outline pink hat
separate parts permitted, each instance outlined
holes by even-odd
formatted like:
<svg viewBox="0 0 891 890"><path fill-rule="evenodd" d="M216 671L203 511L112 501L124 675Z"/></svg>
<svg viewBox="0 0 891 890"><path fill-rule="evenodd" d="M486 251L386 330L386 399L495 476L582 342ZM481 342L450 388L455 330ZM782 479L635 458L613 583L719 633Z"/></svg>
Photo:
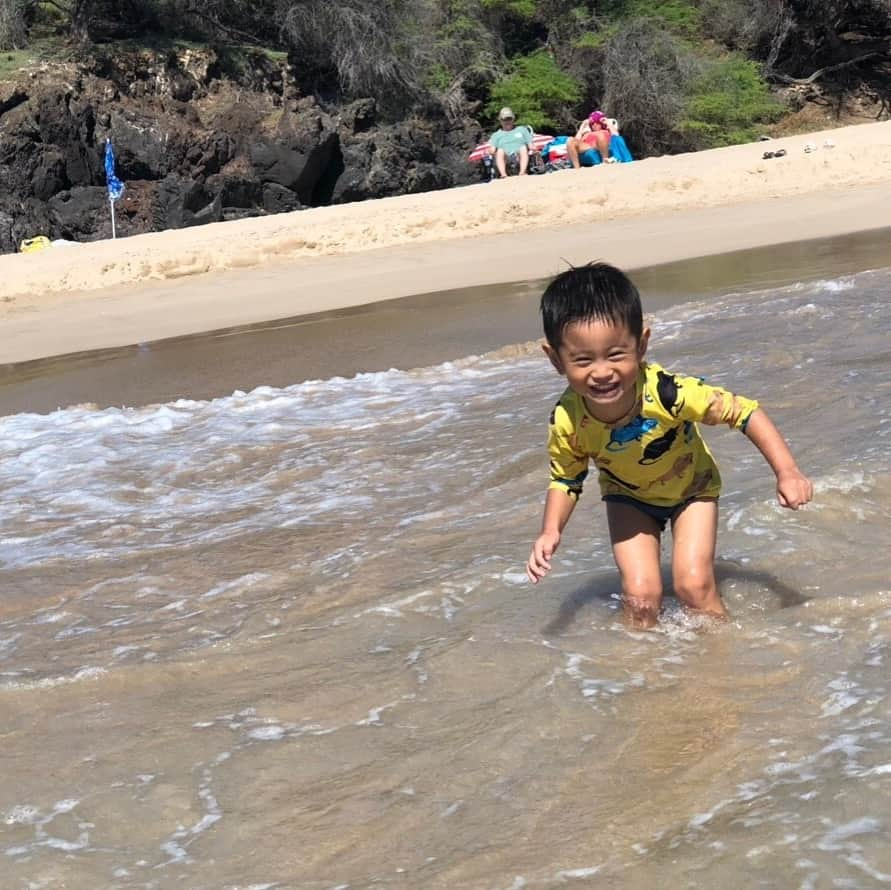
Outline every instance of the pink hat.
<svg viewBox="0 0 891 890"><path fill-rule="evenodd" d="M598 110L592 112L589 116L589 122L594 123L602 121L606 119L606 117L604 113Z"/></svg>

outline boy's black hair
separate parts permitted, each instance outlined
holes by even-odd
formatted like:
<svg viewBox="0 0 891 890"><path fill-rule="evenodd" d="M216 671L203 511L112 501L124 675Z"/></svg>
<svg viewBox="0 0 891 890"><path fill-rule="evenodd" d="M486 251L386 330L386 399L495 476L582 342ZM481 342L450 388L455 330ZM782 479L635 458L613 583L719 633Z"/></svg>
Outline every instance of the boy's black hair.
<svg viewBox="0 0 891 890"><path fill-rule="evenodd" d="M624 324L638 342L643 332L643 316L639 292L629 278L618 268L602 262L593 262L584 266L571 268L553 279L543 293L540 305L545 337L552 348L558 349L562 342L563 333L568 325L581 321L603 320L615 324Z"/></svg>

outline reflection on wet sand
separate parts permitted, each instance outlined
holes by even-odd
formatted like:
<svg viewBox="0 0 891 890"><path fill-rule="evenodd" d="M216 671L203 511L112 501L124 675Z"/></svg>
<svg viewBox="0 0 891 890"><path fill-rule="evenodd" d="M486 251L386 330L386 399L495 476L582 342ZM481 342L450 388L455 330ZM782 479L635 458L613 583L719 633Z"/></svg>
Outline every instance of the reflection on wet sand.
<svg viewBox="0 0 891 890"><path fill-rule="evenodd" d="M0 416L21 411L45 412L75 404L94 404L99 407L136 406L182 398L210 399L262 385L283 386L312 379L432 365L539 338L538 302L543 282L516 282L507 284L433 293L342 310L114 349L77 354L0 367ZM702 299L734 290L768 287L880 267L887 262L888 229L755 249L639 269L633 276L646 300L646 311L654 313L681 302Z"/></svg>

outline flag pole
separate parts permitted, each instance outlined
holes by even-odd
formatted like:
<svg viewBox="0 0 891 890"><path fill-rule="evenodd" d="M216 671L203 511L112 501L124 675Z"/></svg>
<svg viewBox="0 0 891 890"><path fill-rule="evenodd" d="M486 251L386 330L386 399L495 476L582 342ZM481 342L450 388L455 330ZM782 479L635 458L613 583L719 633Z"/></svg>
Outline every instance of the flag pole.
<svg viewBox="0 0 891 890"><path fill-rule="evenodd" d="M116 230L115 203L122 195L125 189L124 183L116 176L114 168L114 155L113 148L110 137L106 137L104 164L110 209L111 220L112 238L116 240Z"/></svg>

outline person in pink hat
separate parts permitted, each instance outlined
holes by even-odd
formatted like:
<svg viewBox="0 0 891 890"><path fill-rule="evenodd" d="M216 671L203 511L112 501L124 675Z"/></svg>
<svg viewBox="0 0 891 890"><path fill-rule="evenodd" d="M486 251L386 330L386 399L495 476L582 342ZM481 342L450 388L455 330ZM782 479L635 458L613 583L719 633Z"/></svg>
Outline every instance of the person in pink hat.
<svg viewBox="0 0 891 890"><path fill-rule="evenodd" d="M632 161L633 157L624 139L620 134L615 120L608 118L602 111L593 111L580 126L574 139L570 139L567 144L567 154L574 167L598 165L602 162L612 163L616 162L625 163Z"/></svg>
<svg viewBox="0 0 891 890"><path fill-rule="evenodd" d="M574 169L583 166L594 166L608 160L611 134L609 124L605 115L600 110L594 110L580 125L575 136L569 139L567 145L567 152Z"/></svg>

